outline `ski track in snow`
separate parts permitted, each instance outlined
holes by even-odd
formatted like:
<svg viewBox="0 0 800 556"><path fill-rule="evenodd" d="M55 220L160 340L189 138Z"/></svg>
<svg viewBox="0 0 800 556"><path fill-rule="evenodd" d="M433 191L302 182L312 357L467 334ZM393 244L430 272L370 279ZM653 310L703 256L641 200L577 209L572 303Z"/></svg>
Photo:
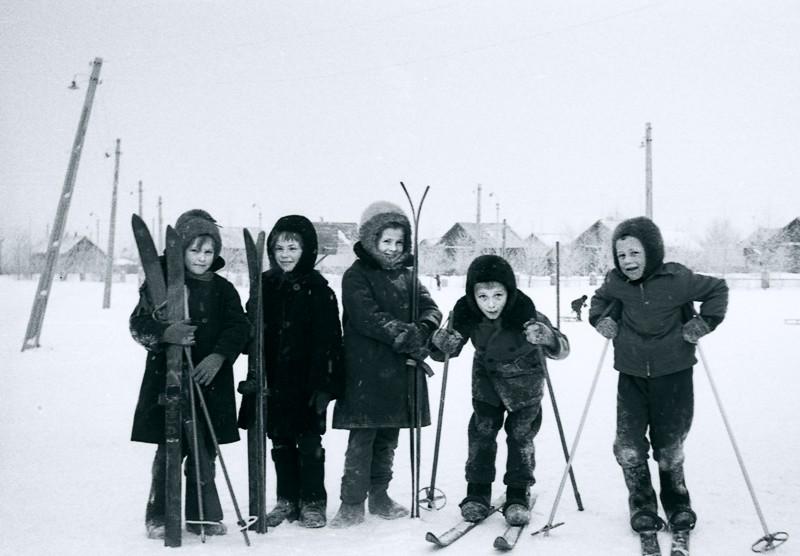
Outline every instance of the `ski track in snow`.
<svg viewBox="0 0 800 556"><path fill-rule="evenodd" d="M0 275L0 297L4 314L0 327L0 353L3 363L0 409L0 482L2 486L0 554L165 554L162 542L146 539L143 524L154 446L128 441L146 353L128 334L127 319L138 298L135 276L113 286L111 310L101 310L103 283L74 281L54 282L38 349L19 352L37 283ZM796 409L800 386L800 369L797 362L800 327L784 325L783 318L800 317L800 289L732 289L727 320L702 345L770 529L800 534L796 505L800 497L800 475L796 471L800 422ZM463 474L470 403L470 373L472 350L468 345L461 356L451 361L437 485L448 495L448 505L438 512L421 511L421 519L389 522L368 515L365 524L348 530L309 530L287 523L262 536L250 532L251 549L234 529L235 513L218 463L216 477L230 534L200 543L199 537L183 532L183 554L323 554L333 556L363 553L389 555L428 554L436 550L424 540L425 531L443 532L458 519L458 503L465 493ZM611 450L614 432L616 375L609 350L575 459L575 474L586 511L579 513L568 481L555 520L567 522L546 537L524 534L514 551L528 555L637 555L639 540L627 527L626 489ZM686 475L699 521L690 543L696 555L750 554L750 545L763 533L700 362L695 368L695 419L686 447ZM604 341L586 322L562 322L573 351L566 360L548 363L569 446L573 439ZM536 441L536 503L530 531L546 524L565 464L548 395L543 400L544 423ZM324 437L329 520L337 509L347 431L330 430ZM491 542L503 529L501 516L496 515L446 551L453 554L496 554ZM247 509L246 441L222 447L241 509ZM408 434L403 430L395 461L395 478L390 487L391 495L406 506L411 501ZM447 277L450 284L438 291L431 277L422 278L445 314L463 292L463 277ZM555 289L539 281L525 290L543 312L555 322ZM423 430L422 486L429 484L436 425ZM569 315L569 300L594 291L585 281L575 280L561 291L562 315ZM432 416L437 415L442 364L432 363L437 375L430 380ZM501 493L506 444L500 431L495 494ZM800 554L800 540L792 538L774 554ZM274 469L268 466L268 506L274 503ZM246 356L236 361L236 381L246 375ZM331 283L341 300L339 279L333 275ZM246 301L246 278L236 285ZM663 552L669 545L667 533L660 535Z"/></svg>

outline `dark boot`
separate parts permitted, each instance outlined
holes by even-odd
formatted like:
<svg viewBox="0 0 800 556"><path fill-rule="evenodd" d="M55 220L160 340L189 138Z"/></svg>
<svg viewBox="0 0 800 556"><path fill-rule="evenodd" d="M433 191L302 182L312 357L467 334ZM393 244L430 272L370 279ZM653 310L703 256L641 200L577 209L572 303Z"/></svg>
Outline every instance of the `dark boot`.
<svg viewBox="0 0 800 556"><path fill-rule="evenodd" d="M685 482L683 467L681 466L673 469L659 470L660 486L660 499L669 525L672 530L690 530L694 528L696 521L696 516L691 508L690 497Z"/></svg>
<svg viewBox="0 0 800 556"><path fill-rule="evenodd" d="M487 517L490 511L491 503L490 499L491 495L491 483L469 483L467 489L467 495L458 506L460 506L462 518L466 521L473 522L477 522L481 521Z"/></svg>
<svg viewBox="0 0 800 556"><path fill-rule="evenodd" d="M271 453L276 472L277 494L277 504L267 515L266 520L267 526L274 527L286 520L292 522L297 519L299 511L299 501L300 477L298 452L293 444L283 443L277 443L273 442Z"/></svg>
<svg viewBox="0 0 800 556"><path fill-rule="evenodd" d="M656 495L651 483L649 468L646 463L631 467L623 467L623 474L629 494L629 506L631 518L631 526L635 532L660 530L664 525L663 521L658 517Z"/></svg>
<svg viewBox="0 0 800 556"><path fill-rule="evenodd" d="M319 435L308 434L301 437L298 442L299 474L299 500L307 502L327 502L327 495L324 483L325 465L325 451L321 444L321 439Z"/></svg>
<svg viewBox="0 0 800 556"><path fill-rule="evenodd" d="M408 516L409 510L389 497L387 491L387 485L371 486L368 498L368 508L370 513L378 516L384 519L395 519Z"/></svg>
<svg viewBox="0 0 800 556"><path fill-rule="evenodd" d="M325 526L327 522L326 511L326 501L322 500L309 502L303 502L300 507L299 518L300 523L303 527L310 528L320 528Z"/></svg>
<svg viewBox="0 0 800 556"><path fill-rule="evenodd" d="M271 511L266 514L265 521L268 527L275 527L279 525L284 521L287 520L291 523L297 519L299 511L296 503L286 499L278 498L276 505Z"/></svg>
<svg viewBox="0 0 800 556"><path fill-rule="evenodd" d="M506 499L503 509L503 513L508 524L512 526L519 526L527 524L530 519L530 497L528 487L519 487L507 486Z"/></svg>

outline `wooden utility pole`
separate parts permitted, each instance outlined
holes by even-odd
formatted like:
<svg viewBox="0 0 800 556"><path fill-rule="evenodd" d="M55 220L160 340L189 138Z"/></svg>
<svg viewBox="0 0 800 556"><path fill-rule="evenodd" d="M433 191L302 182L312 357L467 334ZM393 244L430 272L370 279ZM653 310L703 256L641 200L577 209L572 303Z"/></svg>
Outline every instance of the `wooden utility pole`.
<svg viewBox="0 0 800 556"><path fill-rule="evenodd" d="M52 284L53 276L60 249L62 238L74 187L85 136L102 65L102 59L98 57L94 59L86 95L73 145L66 175L56 214L52 231L50 235L45 262L36 292L23 344L22 351L39 346L39 339L42 325Z"/></svg>
<svg viewBox="0 0 800 556"><path fill-rule="evenodd" d="M646 125L645 147L646 151L646 165L645 170L646 176L646 207L645 214L649 219L653 219L652 183L652 146L651 125L648 121Z"/></svg>
<svg viewBox="0 0 800 556"><path fill-rule="evenodd" d="M501 253L501 257L505 258L506 254L506 237L507 223L505 218L504 217L502 224L502 234Z"/></svg>
<svg viewBox="0 0 800 556"><path fill-rule="evenodd" d="M103 309L110 309L110 302L113 273L114 245L115 235L115 226L117 202L117 197L119 173L119 167L121 151L120 150L120 139L116 139L115 162L112 193L111 211L110 218L107 257L103 303Z"/></svg>
<svg viewBox="0 0 800 556"><path fill-rule="evenodd" d="M140 218L144 219L143 212L143 193L142 180L138 180L138 214Z"/></svg>
<svg viewBox="0 0 800 556"><path fill-rule="evenodd" d="M477 200L476 223L476 241L477 255L480 255L482 252L482 245L481 222L481 192L482 188L481 184L477 184Z"/></svg>

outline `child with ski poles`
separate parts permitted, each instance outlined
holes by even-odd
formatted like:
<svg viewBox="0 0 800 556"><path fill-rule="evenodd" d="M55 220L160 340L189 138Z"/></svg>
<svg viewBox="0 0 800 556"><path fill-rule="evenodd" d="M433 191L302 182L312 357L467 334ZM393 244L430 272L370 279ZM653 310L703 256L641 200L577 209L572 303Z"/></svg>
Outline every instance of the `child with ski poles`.
<svg viewBox="0 0 800 556"><path fill-rule="evenodd" d="M697 274L677 262L664 262L664 246L659 228L648 218L638 217L621 222L614 231L611 240L615 268L607 273L604 282L591 299L589 322L606 338L614 340L614 367L619 371L617 395L617 427L613 450L629 492L630 523L635 532L656 531L665 526L657 511L657 503L647 462L650 445L659 469L661 502L670 528L674 531L687 531L693 528L696 520L684 476L684 444L691 426L694 405L692 376L697 340L717 327L725 317L729 290L723 279ZM693 304L701 301L699 316L694 315ZM613 303L618 303L607 317L602 315Z"/></svg>
<svg viewBox="0 0 800 556"><path fill-rule="evenodd" d="M158 444L152 468L152 483L145 516L148 538L164 538L166 486L165 409L160 400L165 391L166 369L165 347L169 344L189 346L194 364L194 380L201 386L219 444L239 441L233 379L233 363L249 339L250 325L243 311L238 293L232 284L215 273L226 264L220 255L221 239L215 220L205 210L195 209L183 213L174 225L183 247L188 309L192 319L170 324L160 319L160 308L153 305L146 281L141 287L139 302L128 322L132 337L147 349L147 360L134 417L131 441ZM205 535L222 535L226 533L221 505L214 481L216 453L204 420L199 418L194 424L200 446L198 455ZM184 469L186 479L185 500L186 530L199 535L202 527L197 522L200 517L194 457L187 457ZM189 405L188 392L192 386L184 374L183 403ZM185 457L193 444L189 437L181 442ZM185 408L183 412L184 426L190 412Z"/></svg>
<svg viewBox="0 0 800 556"><path fill-rule="evenodd" d="M326 526L327 495L324 483L325 451L320 440L326 431L327 405L341 392L343 377L341 371L341 330L337 300L326 279L314 268L318 251L317 234L311 222L305 216L289 215L279 218L266 240L270 269L262 274L262 292L265 362L268 391L266 426L268 436L272 441L272 458L276 472L277 505L266 516L267 526L275 527L285 520L293 521L299 518L300 525L311 528ZM248 376L247 381L239 384L239 391L244 393L239 418L240 427L246 429L255 425L257 411L255 395L259 390L255 376ZM253 312L254 299L247 302L248 312Z"/></svg>
<svg viewBox="0 0 800 556"><path fill-rule="evenodd" d="M453 332L441 328L432 335L433 359L443 360L444 355L457 356L467 341L471 340L475 349L472 370L472 398L473 412L468 429L468 458L466 464L467 495L460 505L462 517L467 521L478 522L490 513L492 484L495 478L496 438L501 427L506 427L508 450L505 475L506 495L503 512L509 525L523 525L529 522L530 506L529 488L534 484L534 439L541 426L541 402L543 395L544 371L540 348L550 359L563 359L570 353L567 337L553 326L545 315L537 311L532 300L517 288L514 270L504 258L494 255L480 255L469 265L466 281L466 294L458 300L453 310Z"/></svg>
<svg viewBox="0 0 800 556"><path fill-rule="evenodd" d="M341 506L331 523L331 527L347 527L363 522L365 513L364 502L368 496L368 511L386 520L407 516L409 510L388 497L387 489L392 476L393 460L400 429L413 426L409 360L424 366L429 336L441 323L441 314L426 288L417 282L419 315L416 322L409 322L412 282L411 227L403 210L391 203L379 201L368 206L361 217L358 241L354 247L357 259L345 273L342 280L343 330L345 365L345 386L343 395L335 404L332 427L350 430L341 485ZM427 386L421 378L417 400L421 427L430 425Z"/></svg>

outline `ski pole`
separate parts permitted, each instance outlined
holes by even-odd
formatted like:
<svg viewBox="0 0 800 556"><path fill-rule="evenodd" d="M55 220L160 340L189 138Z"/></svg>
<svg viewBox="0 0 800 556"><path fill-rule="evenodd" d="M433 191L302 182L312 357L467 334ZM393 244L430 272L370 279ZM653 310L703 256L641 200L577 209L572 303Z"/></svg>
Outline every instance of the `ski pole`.
<svg viewBox="0 0 800 556"><path fill-rule="evenodd" d="M570 453L568 449L559 410L557 405L553 387L547 367L545 358L541 346L539 346L538 352L548 391L555 417L560 440L565 459L568 463L570 459ZM577 485L572 466L569 466L569 475L578 511L584 511L580 494Z"/></svg>
<svg viewBox="0 0 800 556"><path fill-rule="evenodd" d="M697 350L704 367L709 383L729 438L736 456L739 465L765 535L752 544L751 550L755 552L765 552L771 550L784 543L789 537L788 533L781 531L773 533L770 532L758 501L752 484L729 422L703 351L698 341L697 346Z"/></svg>
<svg viewBox="0 0 800 556"><path fill-rule="evenodd" d="M213 444L220 463L238 520L238 524L243 535L247 546L250 546L250 541L247 532L248 527L255 521L252 519L244 520L240 511L238 503L234 493L232 485L219 445L217 438L201 387L194 378L194 365L189 358L190 383L195 388L208 429Z"/></svg>
<svg viewBox="0 0 800 556"><path fill-rule="evenodd" d="M445 353L439 406L437 427L434 450L431 479L429 487L425 488L425 500L427 503L427 509L434 509L438 510L442 508L446 505L446 497L441 490L436 489L435 485L438 465L438 459L443 421L443 417L450 355ZM453 327L452 321L454 312L450 311L448 318L448 323L447 328L448 332L453 332ZM438 500L443 500L442 504L438 505Z"/></svg>
<svg viewBox="0 0 800 556"><path fill-rule="evenodd" d="M200 536L202 544L206 542L204 509L202 493L202 484L200 470L200 463L198 443L197 420L194 391L190 386L189 391L189 399L192 424L191 428L192 454L194 466L197 493L198 514L200 530ZM184 286L184 317L189 319L188 296L188 292L186 286ZM191 350L189 346L184 346L184 352L187 362L191 362Z"/></svg>
<svg viewBox="0 0 800 556"><path fill-rule="evenodd" d="M571 448L569 458L562 476L557 493L547 524L540 529L532 533L534 536L542 531L546 537L550 530L564 524L563 522L555 524L553 522L555 515L566 481L569 472L575 457L578 443L587 418L590 405L597 384L608 347L610 343L610 339L606 339L601 354L584 408L578 428Z"/></svg>

